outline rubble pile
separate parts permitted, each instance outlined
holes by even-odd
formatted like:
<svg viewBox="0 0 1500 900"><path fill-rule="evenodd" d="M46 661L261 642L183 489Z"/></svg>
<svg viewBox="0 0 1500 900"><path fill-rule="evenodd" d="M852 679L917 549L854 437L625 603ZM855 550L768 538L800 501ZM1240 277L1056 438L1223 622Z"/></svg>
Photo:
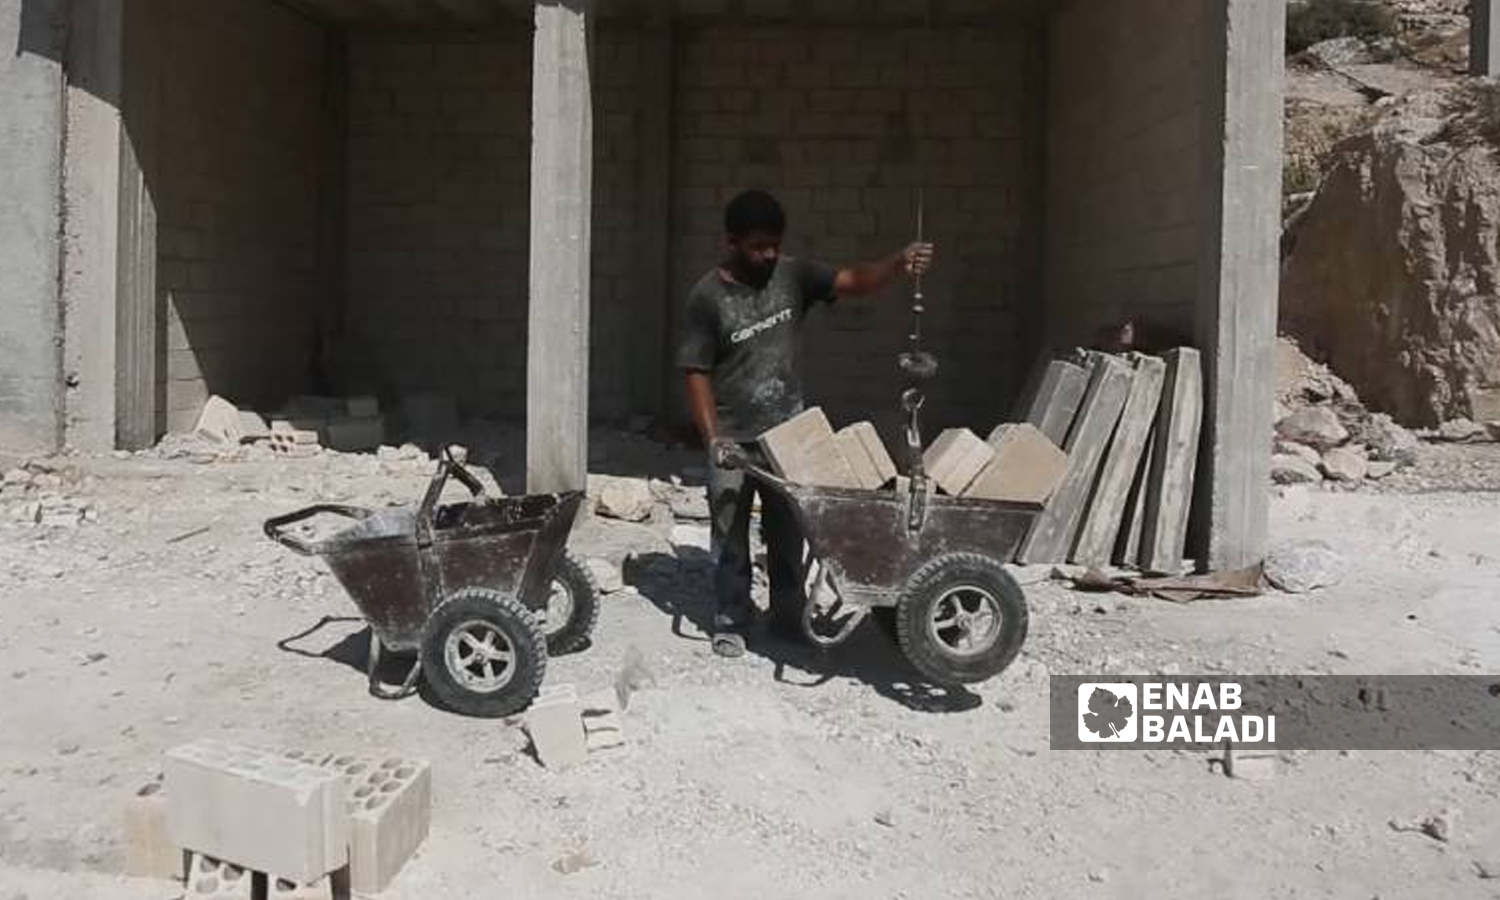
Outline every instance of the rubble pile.
<svg viewBox="0 0 1500 900"><path fill-rule="evenodd" d="M1462 419L1448 421L1435 430L1412 431L1395 422L1389 415L1369 411L1353 388L1325 365L1309 359L1291 338L1281 338L1277 344L1276 372L1275 429L1271 473L1276 484L1312 484L1330 482L1352 485L1385 478L1398 470L1415 466L1424 448L1424 440L1449 443L1488 441L1495 438L1490 429Z"/></svg>
<svg viewBox="0 0 1500 900"><path fill-rule="evenodd" d="M33 460L0 475L0 520L41 528L75 528L85 523L98 521L98 513L92 502L79 496L84 486L84 476L61 463Z"/></svg>

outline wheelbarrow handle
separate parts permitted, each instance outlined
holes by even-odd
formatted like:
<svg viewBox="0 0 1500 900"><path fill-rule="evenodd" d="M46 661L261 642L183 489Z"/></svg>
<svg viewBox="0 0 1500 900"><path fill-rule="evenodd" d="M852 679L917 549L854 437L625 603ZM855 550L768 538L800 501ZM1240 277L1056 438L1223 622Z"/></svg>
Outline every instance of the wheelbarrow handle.
<svg viewBox="0 0 1500 900"><path fill-rule="evenodd" d="M418 538L424 543L430 539L433 522L443 490L449 477L453 477L463 485L477 501L484 501L486 494L485 485L445 449L419 508L417 519Z"/></svg>
<svg viewBox="0 0 1500 900"><path fill-rule="evenodd" d="M267 520L264 525L264 531L267 536L301 555L308 556L317 555L318 551L315 545L287 533L285 529L292 525L323 514L332 514L362 521L372 515L372 510L364 508L337 504L320 504L295 512Z"/></svg>

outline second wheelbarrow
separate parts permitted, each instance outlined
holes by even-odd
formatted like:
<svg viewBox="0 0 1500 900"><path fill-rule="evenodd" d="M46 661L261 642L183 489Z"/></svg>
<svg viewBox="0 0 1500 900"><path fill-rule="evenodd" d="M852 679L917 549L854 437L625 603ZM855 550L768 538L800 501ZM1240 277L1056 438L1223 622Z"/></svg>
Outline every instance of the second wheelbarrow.
<svg viewBox="0 0 1500 900"><path fill-rule="evenodd" d="M410 695L421 675L439 703L463 714L488 717L510 715L526 707L536 697L550 655L579 649L587 643L598 613L598 592L587 566L566 551L566 542L584 496L581 491L496 498L488 498L479 479L445 452L419 506L379 510L329 504L314 506L266 521L265 534L300 554L323 559L371 626L367 667L371 693L386 700ZM314 541L290 533L291 527L324 514L353 519L353 524L326 539ZM390 690L377 676L383 650L416 654L400 689ZM441 504L441 495L450 476L470 490L468 502Z"/></svg>

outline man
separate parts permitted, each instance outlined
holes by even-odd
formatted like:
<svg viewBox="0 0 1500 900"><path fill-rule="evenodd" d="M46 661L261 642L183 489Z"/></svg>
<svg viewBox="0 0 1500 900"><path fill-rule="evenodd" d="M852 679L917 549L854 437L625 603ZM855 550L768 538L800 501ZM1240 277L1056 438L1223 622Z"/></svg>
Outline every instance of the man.
<svg viewBox="0 0 1500 900"><path fill-rule="evenodd" d="M747 191L734 198L725 210L726 259L697 283L688 298L685 335L677 360L686 373L686 393L692 419L710 453L710 500L712 553L716 569L712 644L716 654L733 658L745 652L745 634L753 617L749 523L755 490L742 471L726 468L726 458L737 449L756 459L755 438L804 410L798 363L802 322L812 306L842 297L874 294L904 275L920 275L929 267L934 252L931 244L917 243L883 260L840 268L780 255L787 217L778 201L765 191ZM802 542L791 511L780 497L761 491L763 535L767 549L773 627L785 634L798 633L802 608Z"/></svg>

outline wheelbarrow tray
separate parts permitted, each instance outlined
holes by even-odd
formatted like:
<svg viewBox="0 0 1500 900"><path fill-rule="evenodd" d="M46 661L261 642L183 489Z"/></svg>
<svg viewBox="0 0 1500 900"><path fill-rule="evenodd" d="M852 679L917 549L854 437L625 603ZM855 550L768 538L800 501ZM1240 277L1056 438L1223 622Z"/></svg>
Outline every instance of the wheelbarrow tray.
<svg viewBox="0 0 1500 900"><path fill-rule="evenodd" d="M762 470L752 469L752 474L788 500L803 535L815 557L821 561L841 599L862 606L895 606L904 585L926 561L955 552L979 553L1001 561L1011 559L1043 505L1032 503L943 496L928 488L925 497L904 489L869 490L806 486L787 481ZM921 503L920 514L914 517L913 503Z"/></svg>
<svg viewBox="0 0 1500 900"><path fill-rule="evenodd" d="M315 552L322 557L384 645L393 650L413 650L419 646L425 624L437 602L466 588L485 588L513 596L533 608L540 593L546 590L583 497L582 491L453 504L438 508L429 537L418 527L422 514L418 507L399 507L375 513L316 546Z"/></svg>

